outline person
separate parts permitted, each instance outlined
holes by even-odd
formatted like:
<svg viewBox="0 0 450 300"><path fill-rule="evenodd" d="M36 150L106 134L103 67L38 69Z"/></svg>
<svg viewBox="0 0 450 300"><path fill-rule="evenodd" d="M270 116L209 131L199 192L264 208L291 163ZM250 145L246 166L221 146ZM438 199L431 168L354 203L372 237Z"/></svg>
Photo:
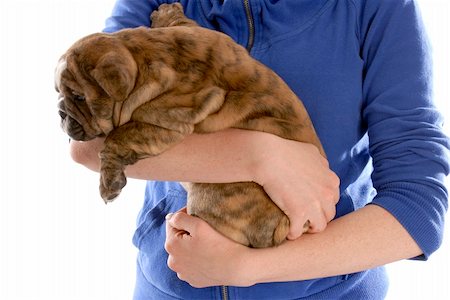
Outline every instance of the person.
<svg viewBox="0 0 450 300"><path fill-rule="evenodd" d="M449 171L449 142L442 130L442 118L432 102L432 72L429 46L417 3L412 0L282 0L203 0L195 1L181 0L186 15L205 27L223 32L248 49L251 55L272 69L282 77L305 104L327 154L326 161L312 145L282 139L266 133L233 129L210 134L194 134L159 156L140 161L126 170L127 176L148 180L144 203L133 240L139 251L134 299L381 299L387 294L388 280L383 265L403 259L426 260L441 245L447 202L447 192L443 180ZM184 212L186 193L176 181L209 182L254 181L262 185L272 199L291 219L289 239L276 248L254 249L237 244L219 234L203 221ZM150 25L149 15L162 1L117 0L111 16L107 19L105 32L112 32L125 28ZM74 160L97 172L99 167L98 154L104 140L96 139L89 142L72 142L71 153ZM309 232L302 235L302 226L307 219L311 225Z"/></svg>

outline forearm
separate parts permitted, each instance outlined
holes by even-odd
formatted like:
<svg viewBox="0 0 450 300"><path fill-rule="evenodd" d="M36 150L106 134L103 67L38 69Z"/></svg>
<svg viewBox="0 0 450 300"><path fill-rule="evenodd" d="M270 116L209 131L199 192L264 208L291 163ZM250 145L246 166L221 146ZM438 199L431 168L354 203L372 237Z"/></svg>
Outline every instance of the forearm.
<svg viewBox="0 0 450 300"><path fill-rule="evenodd" d="M246 254L251 256L251 259L244 259L246 264L243 278L252 278L251 284L264 282L305 280L352 273L369 269L396 261L417 256L423 253L408 233L396 219L388 212L382 208L375 205L370 205L331 222L323 232L315 234L307 234L294 241L288 241L276 248L260 249L251 249ZM272 262L271 267L267 268L267 262Z"/></svg>
<svg viewBox="0 0 450 300"><path fill-rule="evenodd" d="M261 148L254 143L264 144L264 140L275 138L268 134L257 132L231 129L210 134L192 135L188 136L181 142L158 156L140 160L136 164L128 166L125 171L128 177L139 179L150 180L182 181L197 182L223 182L252 181L254 177L252 172L256 148ZM100 160L97 155L103 149L103 138L87 142L80 142L72 141L71 146L71 155L74 160L92 170L98 172L100 167Z"/></svg>
<svg viewBox="0 0 450 300"><path fill-rule="evenodd" d="M255 131L229 129L224 131L207 134L189 135L179 144L174 146L160 155L139 161L135 164L126 168L125 172L128 177L150 180L220 183L251 181L258 183L263 187L269 196L291 220L290 227L289 239L295 239L303 233L305 224L308 220L310 224L309 232L318 232L323 230L335 214L335 205L339 198L339 178L329 169L327 161L313 145L284 139L271 134ZM71 153L74 160L95 171L99 171L100 163L98 156L103 147L103 142L100 138L90 142L81 143L77 142L72 142Z"/></svg>

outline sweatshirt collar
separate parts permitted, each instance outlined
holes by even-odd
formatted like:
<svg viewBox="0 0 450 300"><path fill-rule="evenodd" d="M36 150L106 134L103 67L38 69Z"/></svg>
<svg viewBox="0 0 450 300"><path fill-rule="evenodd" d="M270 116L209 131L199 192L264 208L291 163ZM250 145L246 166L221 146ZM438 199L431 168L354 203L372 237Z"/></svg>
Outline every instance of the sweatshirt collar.
<svg viewBox="0 0 450 300"><path fill-rule="evenodd" d="M309 25L320 16L321 12L337 0L197 0L200 11L202 11L203 22L202 26L221 31L230 36L237 42L243 46L247 46L249 38L252 33L249 27L249 23L252 22L254 27L254 48L260 47L271 41L291 32L300 30ZM245 5L250 6L250 15L249 15Z"/></svg>

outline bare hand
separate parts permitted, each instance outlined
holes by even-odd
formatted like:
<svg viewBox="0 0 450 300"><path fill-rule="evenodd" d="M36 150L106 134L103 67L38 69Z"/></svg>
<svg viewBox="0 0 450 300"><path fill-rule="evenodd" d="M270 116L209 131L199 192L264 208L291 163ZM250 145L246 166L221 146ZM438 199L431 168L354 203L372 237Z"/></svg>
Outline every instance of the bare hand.
<svg viewBox="0 0 450 300"><path fill-rule="evenodd" d="M166 237L165 248L169 255L167 263L169 268L173 270L181 280L188 282L192 286L198 288L221 285L246 286L251 285L244 282L248 279L243 274L241 277L240 268L243 264L243 254L248 252L250 249L227 238L216 231L207 223L199 218L188 215L184 209L174 214L171 214L166 217Z"/></svg>
<svg viewBox="0 0 450 300"><path fill-rule="evenodd" d="M263 186L270 197L286 214L289 218L291 223L288 239L292 240L301 236L304 231L304 224L309 221L308 233L315 233L323 231L336 214L336 205L339 199L339 178L329 168L328 161L321 155L316 147L312 145L283 139L273 136L271 142L265 145L264 149L261 153L260 162L256 170L256 182Z"/></svg>

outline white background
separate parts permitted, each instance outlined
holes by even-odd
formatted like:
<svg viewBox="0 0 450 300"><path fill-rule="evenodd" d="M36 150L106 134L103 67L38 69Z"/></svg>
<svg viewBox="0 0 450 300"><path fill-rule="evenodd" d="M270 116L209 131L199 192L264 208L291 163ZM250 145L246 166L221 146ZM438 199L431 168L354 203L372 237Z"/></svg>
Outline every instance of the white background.
<svg viewBox="0 0 450 300"><path fill-rule="evenodd" d="M59 128L59 118L56 112L57 96L53 88L53 71L59 57L76 39L93 32L100 31L113 6L113 0L30 0L0 1L0 188L0 299L10 300L84 299L130 299L133 291L136 251L131 242L136 217L143 200L143 182L130 180L119 199L111 205L105 206L98 195L98 176L71 161L68 154L68 139ZM405 261L388 266L392 277L388 299L450 299L449 278L450 225L447 225L445 242L441 249L427 262ZM450 107L446 105L450 97L449 88L450 18L450 6L447 0L421 0L424 17L434 46L436 81L436 102L450 120Z"/></svg>

